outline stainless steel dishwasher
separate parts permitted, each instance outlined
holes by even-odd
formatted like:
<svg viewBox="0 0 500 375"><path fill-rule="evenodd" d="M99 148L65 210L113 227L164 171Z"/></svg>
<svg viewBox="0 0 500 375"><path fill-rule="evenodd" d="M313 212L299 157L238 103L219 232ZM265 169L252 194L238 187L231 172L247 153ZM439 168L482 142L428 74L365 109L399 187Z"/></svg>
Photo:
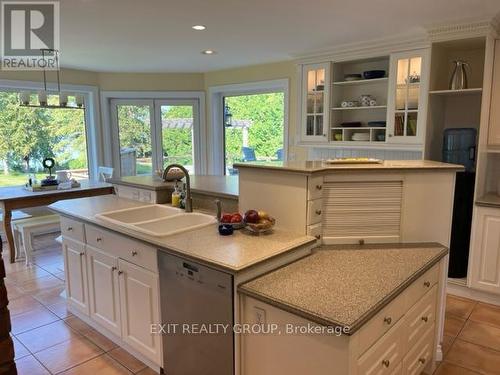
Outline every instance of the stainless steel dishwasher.
<svg viewBox="0 0 500 375"><path fill-rule="evenodd" d="M162 337L163 343L164 371L169 375L233 375L234 363L233 346L234 340L232 327L233 323L233 308L232 304L233 296L232 275L159 251L158 253L159 265L161 308L162 323L167 325L169 332ZM225 333L223 327L227 327Z"/></svg>

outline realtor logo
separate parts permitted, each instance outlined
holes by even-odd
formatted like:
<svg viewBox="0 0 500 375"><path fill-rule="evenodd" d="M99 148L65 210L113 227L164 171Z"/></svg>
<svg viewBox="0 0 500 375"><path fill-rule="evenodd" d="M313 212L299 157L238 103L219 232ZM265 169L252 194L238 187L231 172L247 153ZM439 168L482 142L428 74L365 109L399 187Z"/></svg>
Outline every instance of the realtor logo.
<svg viewBox="0 0 500 375"><path fill-rule="evenodd" d="M54 70L58 68L52 53L43 57L41 50L59 50L59 1L42 1L38 2L22 1L1 1L2 17L2 70Z"/></svg>

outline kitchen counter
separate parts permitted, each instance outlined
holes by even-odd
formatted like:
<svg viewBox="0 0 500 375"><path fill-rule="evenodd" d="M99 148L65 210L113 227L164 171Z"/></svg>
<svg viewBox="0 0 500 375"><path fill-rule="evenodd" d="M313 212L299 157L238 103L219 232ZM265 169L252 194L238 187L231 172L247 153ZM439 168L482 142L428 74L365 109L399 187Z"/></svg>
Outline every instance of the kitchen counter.
<svg viewBox="0 0 500 375"><path fill-rule="evenodd" d="M477 199L475 203L479 206L490 207L496 208L500 208L500 196L494 193L489 193Z"/></svg>
<svg viewBox="0 0 500 375"><path fill-rule="evenodd" d="M151 236L117 225L96 218L95 215L104 212L147 205L146 203L121 198L114 196L103 196L93 198L75 199L68 201L60 201L49 206L54 211L60 214L95 225L103 227L150 244L164 250L231 273L236 273L245 269L302 246L312 246L316 241L314 237L293 233L276 228L271 235L256 236L237 231L231 236L219 236L216 224L207 227L170 236L160 237Z"/></svg>
<svg viewBox="0 0 500 375"><path fill-rule="evenodd" d="M449 251L443 246L435 243L406 245L396 244L353 246L322 246L311 255L296 262L241 285L238 290L242 293L320 324L347 327L350 335L357 331L361 326L404 290L409 285L446 255Z"/></svg>
<svg viewBox="0 0 500 375"><path fill-rule="evenodd" d="M338 170L353 170L357 171L374 170L435 170L439 169L448 170L463 170L463 166L427 160L388 160L375 164L330 164L319 160L317 161L290 161L279 163L240 163L233 165L237 168L250 168L270 170L280 170L299 173L309 173L326 172Z"/></svg>
<svg viewBox="0 0 500 375"><path fill-rule="evenodd" d="M190 175L191 191L194 193L215 195L228 198L238 198L239 191L238 186L238 176L224 176ZM160 178L156 176L123 176L125 177L107 179L107 182L114 184L138 188L155 191L169 190L173 190L173 182L165 182Z"/></svg>

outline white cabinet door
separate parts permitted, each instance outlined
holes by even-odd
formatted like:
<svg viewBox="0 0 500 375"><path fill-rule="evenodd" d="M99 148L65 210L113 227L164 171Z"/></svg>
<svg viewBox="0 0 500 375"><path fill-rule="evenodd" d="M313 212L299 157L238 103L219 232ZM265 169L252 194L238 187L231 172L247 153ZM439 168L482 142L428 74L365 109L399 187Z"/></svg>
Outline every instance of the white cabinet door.
<svg viewBox="0 0 500 375"><path fill-rule="evenodd" d="M390 60L389 86L388 99L387 124L388 134L387 141L391 143L408 144L423 144L425 135L425 131L427 112L427 104L429 73L429 49L423 49L408 52L392 54Z"/></svg>
<svg viewBox="0 0 500 375"><path fill-rule="evenodd" d="M151 333L151 325L161 323L159 317L159 280L158 275L150 271L121 259L118 262L119 268L120 298L122 325L122 339L127 343L157 364L161 365L161 335Z"/></svg>
<svg viewBox="0 0 500 375"><path fill-rule="evenodd" d="M493 80L491 97L490 116L489 122L488 141L488 145L495 146L500 146L500 107L498 104L500 101L500 40L497 40L495 44L495 52L494 65Z"/></svg>
<svg viewBox="0 0 500 375"><path fill-rule="evenodd" d="M90 315L92 319L110 331L119 336L121 335L120 305L120 301L118 277L118 258L104 253L88 245L87 244L86 251L89 294Z"/></svg>
<svg viewBox="0 0 500 375"><path fill-rule="evenodd" d="M477 207L475 214L473 228L472 247L470 257L471 287L493 293L500 294L500 210L495 208Z"/></svg>
<svg viewBox="0 0 500 375"><path fill-rule="evenodd" d="M63 237L63 249L65 272L67 300L73 307L88 315L89 314L87 277L85 255L85 244Z"/></svg>
<svg viewBox="0 0 500 375"><path fill-rule="evenodd" d="M302 68L302 125L301 140L305 141L324 142L328 141L330 105L330 81L331 63L325 63L305 65Z"/></svg>

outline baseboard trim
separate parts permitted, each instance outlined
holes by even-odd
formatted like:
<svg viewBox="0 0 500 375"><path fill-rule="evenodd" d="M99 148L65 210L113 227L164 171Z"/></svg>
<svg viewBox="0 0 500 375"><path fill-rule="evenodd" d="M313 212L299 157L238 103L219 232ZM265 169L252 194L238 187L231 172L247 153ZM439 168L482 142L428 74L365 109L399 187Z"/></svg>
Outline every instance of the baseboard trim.
<svg viewBox="0 0 500 375"><path fill-rule="evenodd" d="M470 288L465 285L460 285L452 282L448 282L446 291L448 295L449 294L482 302L495 305L500 306L500 296L494 294L476 290Z"/></svg>

